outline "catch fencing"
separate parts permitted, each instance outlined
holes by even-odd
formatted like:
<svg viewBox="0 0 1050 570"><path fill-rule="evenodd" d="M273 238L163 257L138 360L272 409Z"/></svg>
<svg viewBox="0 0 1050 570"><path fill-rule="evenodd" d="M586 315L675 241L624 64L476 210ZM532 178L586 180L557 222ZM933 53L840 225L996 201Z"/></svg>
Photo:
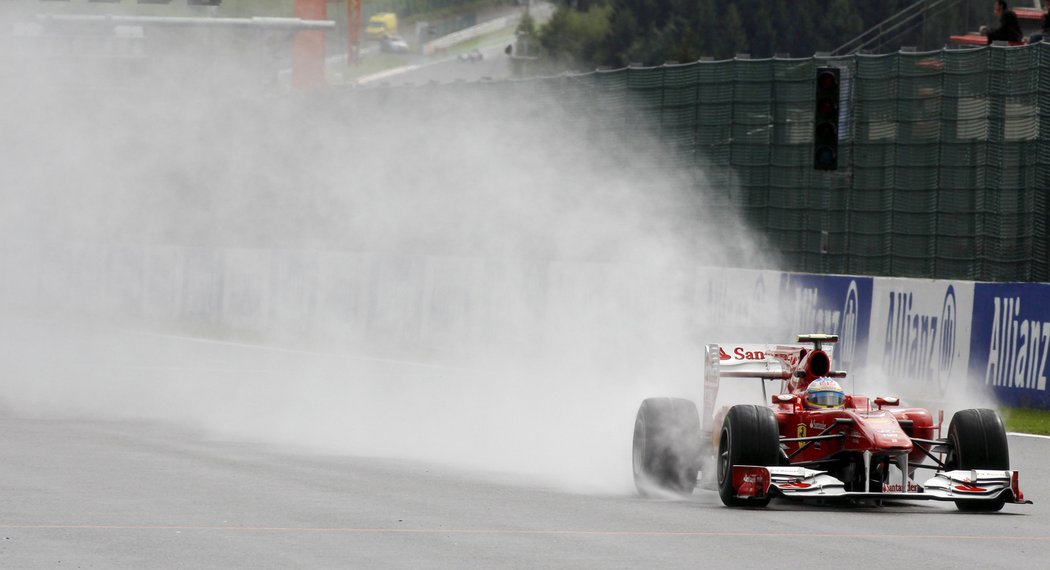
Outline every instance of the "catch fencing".
<svg viewBox="0 0 1050 570"><path fill-rule="evenodd" d="M1050 161L1050 45L1043 43L1031 46L948 49L935 52L784 59L705 61L648 68L636 67L542 80L562 91L565 101L577 96L598 107L612 128L631 130L649 124L669 147L666 167L704 169L724 194L784 257L783 269L810 272L1003 281L1049 281L1047 183ZM842 69L843 104L841 110L839 171L814 171L812 144L816 68L831 65Z"/></svg>

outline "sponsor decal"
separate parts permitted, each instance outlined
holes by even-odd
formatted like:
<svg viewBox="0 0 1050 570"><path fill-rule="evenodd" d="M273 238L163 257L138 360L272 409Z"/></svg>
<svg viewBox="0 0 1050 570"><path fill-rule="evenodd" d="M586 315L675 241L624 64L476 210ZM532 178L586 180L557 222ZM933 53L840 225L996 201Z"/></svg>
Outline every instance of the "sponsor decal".
<svg viewBox="0 0 1050 570"><path fill-rule="evenodd" d="M815 421L811 421L809 425L810 428L821 430L827 429L827 428L826 424L819 422Z"/></svg>
<svg viewBox="0 0 1050 570"><path fill-rule="evenodd" d="M751 469L744 474L736 493L741 496L757 496L764 492L766 480L764 474L765 469Z"/></svg>
<svg viewBox="0 0 1050 570"><path fill-rule="evenodd" d="M811 382L808 388L809 392L832 391L840 392L842 389L838 382L834 380L826 379L824 380L818 380Z"/></svg>
<svg viewBox="0 0 1050 570"><path fill-rule="evenodd" d="M896 429L890 429L878 429L876 430L879 436L880 436L891 443L900 443L900 440L898 436L900 432Z"/></svg>
<svg viewBox="0 0 1050 570"><path fill-rule="evenodd" d="M917 484L911 483L907 484L907 492L902 484L888 484L884 483L882 486L882 492L902 492L915 493L919 492L919 488Z"/></svg>
<svg viewBox="0 0 1050 570"><path fill-rule="evenodd" d="M845 303L842 310L841 325L839 332L840 339L835 351L837 360L844 368L849 369L854 362L858 337L859 305L859 296L857 282L852 279L847 290Z"/></svg>
<svg viewBox="0 0 1050 570"><path fill-rule="evenodd" d="M890 374L929 381L935 384L942 396L952 373L956 348L956 324L958 313L955 289L953 285L947 285L939 314L923 314L915 300L913 292L890 290L889 295L883 354L883 367Z"/></svg>
<svg viewBox="0 0 1050 570"><path fill-rule="evenodd" d="M731 359L731 356L728 355L722 347L719 347L719 357L722 361Z"/></svg>
<svg viewBox="0 0 1050 570"><path fill-rule="evenodd" d="M746 350L742 347L736 347L733 352L733 356L736 360L759 361L765 360L767 355L762 351L750 351Z"/></svg>
<svg viewBox="0 0 1050 570"><path fill-rule="evenodd" d="M794 321L797 330L817 331L821 332L838 331L842 315L841 311L822 307L820 303L820 290L815 287L800 287L794 290L793 305L796 311Z"/></svg>
<svg viewBox="0 0 1050 570"><path fill-rule="evenodd" d="M808 488L812 486L811 484L796 480L797 481L792 481L778 484L778 487L784 489L803 489Z"/></svg>
<svg viewBox="0 0 1050 570"><path fill-rule="evenodd" d="M957 485L953 486L954 491L977 493L986 492L988 489L984 488L971 485Z"/></svg>
<svg viewBox="0 0 1050 570"><path fill-rule="evenodd" d="M782 279L781 299L785 309L790 310L792 333L821 333L838 334L839 342L824 349L833 348L833 360L837 369L849 370L864 363L868 350L868 338L871 316L873 279L869 278L802 274L785 274Z"/></svg>
<svg viewBox="0 0 1050 570"><path fill-rule="evenodd" d="M777 273L761 271L737 269L721 269L715 272L708 268L701 268L698 277L699 284L697 297L702 308L698 307L701 318L706 320L727 321L746 326L761 325L767 323L770 312L777 309L779 302L775 295L768 294L764 281Z"/></svg>
<svg viewBox="0 0 1050 570"><path fill-rule="evenodd" d="M800 423L797 427L797 437L802 438L807 437L807 429L805 424ZM801 441L797 443L799 448L803 447L805 443Z"/></svg>
<svg viewBox="0 0 1050 570"><path fill-rule="evenodd" d="M790 367L794 367L798 365L800 361L800 351L798 347L790 347L786 348L779 345L772 353L773 356L780 359Z"/></svg>
<svg viewBox="0 0 1050 570"><path fill-rule="evenodd" d="M1022 318L1022 299L1018 297L997 297L993 298L993 315L988 346L988 357L984 375L985 383L994 386L1036 389L1046 391L1046 370L1047 356L1050 352L1050 321Z"/></svg>

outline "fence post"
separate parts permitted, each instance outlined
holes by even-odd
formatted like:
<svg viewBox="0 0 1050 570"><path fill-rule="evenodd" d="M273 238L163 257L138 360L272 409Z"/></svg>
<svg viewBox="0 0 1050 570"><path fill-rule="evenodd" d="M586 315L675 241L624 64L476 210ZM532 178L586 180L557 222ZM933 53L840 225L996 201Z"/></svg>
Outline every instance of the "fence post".
<svg viewBox="0 0 1050 570"><path fill-rule="evenodd" d="M293 50L292 84L294 89L300 91L309 91L322 87L325 83L325 47L324 30L299 30L295 36ZM305 20L326 20L326 0L295 0L294 11L296 17Z"/></svg>

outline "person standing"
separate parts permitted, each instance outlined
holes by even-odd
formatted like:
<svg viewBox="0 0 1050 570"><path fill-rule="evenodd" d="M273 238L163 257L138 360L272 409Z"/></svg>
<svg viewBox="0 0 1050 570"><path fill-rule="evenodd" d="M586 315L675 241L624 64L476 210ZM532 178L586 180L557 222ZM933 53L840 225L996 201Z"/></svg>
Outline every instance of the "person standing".
<svg viewBox="0 0 1050 570"><path fill-rule="evenodd" d="M981 35L986 35L989 44L995 41L1020 42L1023 40L1023 34L1016 13L1009 9L1008 5L1006 0L995 0L993 8L993 12L998 19L1000 24L998 28L989 30L988 26L982 26L980 30Z"/></svg>

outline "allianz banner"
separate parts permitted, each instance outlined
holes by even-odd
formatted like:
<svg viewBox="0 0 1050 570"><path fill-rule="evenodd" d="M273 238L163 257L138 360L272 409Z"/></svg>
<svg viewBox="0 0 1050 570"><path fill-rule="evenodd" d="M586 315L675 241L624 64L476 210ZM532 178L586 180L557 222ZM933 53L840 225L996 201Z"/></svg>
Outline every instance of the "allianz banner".
<svg viewBox="0 0 1050 570"><path fill-rule="evenodd" d="M784 273L781 278L780 289L780 306L790 311L791 327L795 334L806 333L821 333L838 334L840 338L838 345L834 347L834 367L848 372L863 365L867 359L868 351L872 301L872 277Z"/></svg>
<svg viewBox="0 0 1050 570"><path fill-rule="evenodd" d="M975 382L992 390L1002 404L1044 409L1050 409L1050 398L1047 391L1047 357L1050 352L1050 283L1012 283L1006 284L978 283L975 287L970 369Z"/></svg>
<svg viewBox="0 0 1050 570"><path fill-rule="evenodd" d="M970 360L970 316L974 310L974 282L964 281L876 278L874 282L868 372L875 380L881 377L891 388L911 397L938 399L967 388L965 378Z"/></svg>

